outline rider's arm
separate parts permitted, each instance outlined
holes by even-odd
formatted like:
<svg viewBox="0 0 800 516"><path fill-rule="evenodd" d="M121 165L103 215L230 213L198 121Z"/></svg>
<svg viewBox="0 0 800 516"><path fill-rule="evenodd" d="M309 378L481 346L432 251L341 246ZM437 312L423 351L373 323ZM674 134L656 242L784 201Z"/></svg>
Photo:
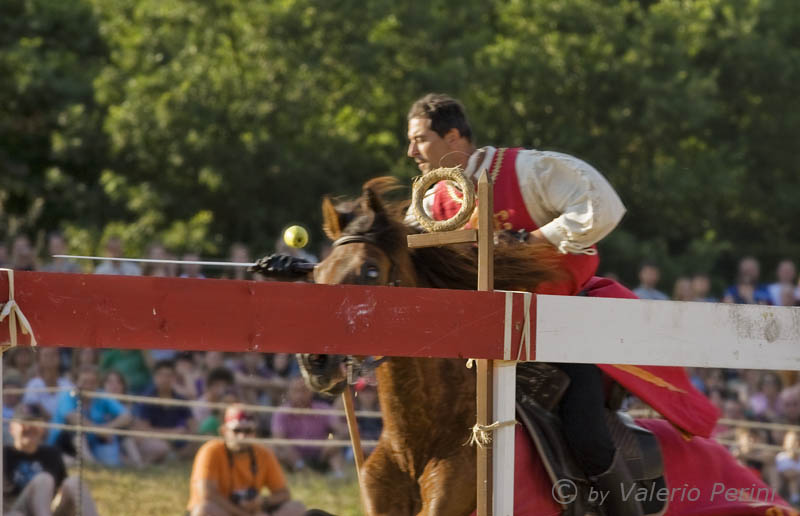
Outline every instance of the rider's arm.
<svg viewBox="0 0 800 516"><path fill-rule="evenodd" d="M624 206L613 188L599 172L585 162L573 157L557 153L538 152L517 165L524 168L518 171L523 198L529 206L536 206L540 218L546 215L549 221L532 234L532 238L543 238L564 253L584 253L613 230L625 214Z"/></svg>

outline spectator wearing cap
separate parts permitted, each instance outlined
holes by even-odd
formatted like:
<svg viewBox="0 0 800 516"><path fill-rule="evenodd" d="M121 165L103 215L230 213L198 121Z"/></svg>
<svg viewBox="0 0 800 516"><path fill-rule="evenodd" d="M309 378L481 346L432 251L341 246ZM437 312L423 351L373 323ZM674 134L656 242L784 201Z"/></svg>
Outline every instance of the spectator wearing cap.
<svg viewBox="0 0 800 516"><path fill-rule="evenodd" d="M272 433L274 438L325 440L331 434L343 437L347 435L346 427L339 416L328 415L302 414L279 412L272 416ZM335 477L343 477L344 455L342 448L332 447L298 446L282 446L277 452L282 462L294 470L301 470L308 466L323 471L327 470ZM306 386L302 378L294 378L289 383L286 402L283 406L291 408L331 410L331 406L324 402L313 399L313 394Z"/></svg>
<svg viewBox="0 0 800 516"><path fill-rule="evenodd" d="M301 516L305 510L303 504L292 500L283 472L277 459L271 450L257 444L248 443L246 439L254 437L256 426L254 419L237 403L226 408L220 432L223 438L209 441L200 448L194 460L190 484L190 496L186 512L191 516ZM261 493L266 488L270 493L267 497Z"/></svg>
<svg viewBox="0 0 800 516"><path fill-rule="evenodd" d="M78 477L68 476L61 454L56 448L41 444L46 430L37 423L45 421L45 414L36 406L20 405L14 414L14 419L9 424L13 445L4 446L3 453L4 482L3 491L3 499L4 513L8 516L36 516L53 514L66 515L73 515L78 512L84 516L97 516L97 510L88 488L80 483ZM79 499L81 504L80 511L76 511Z"/></svg>

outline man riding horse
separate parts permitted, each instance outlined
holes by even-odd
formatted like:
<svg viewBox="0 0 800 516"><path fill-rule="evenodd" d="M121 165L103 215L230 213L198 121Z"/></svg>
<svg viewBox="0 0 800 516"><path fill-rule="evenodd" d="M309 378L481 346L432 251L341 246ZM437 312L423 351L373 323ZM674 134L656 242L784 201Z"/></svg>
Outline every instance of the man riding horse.
<svg viewBox="0 0 800 516"><path fill-rule="evenodd" d="M515 232L519 239L532 245L546 243L561 252L560 266L564 280L541 284L535 291L539 294L578 295L605 297L636 297L621 285L593 276L598 266L596 243L611 232L623 216L625 209L613 188L597 170L577 158L562 153L514 148L475 147L464 109L458 101L445 95L429 94L414 103L408 115L408 156L415 160L423 174L440 167L461 167L467 177L475 181L484 169L488 171L494 185L495 229ZM687 435L708 436L718 416L712 405L691 386L683 370L679 368L574 364L558 364L571 380L559 407L564 437L587 476L601 492L609 493L605 505L606 513L621 516L643 514L640 504L632 497L622 496L632 488L631 474L615 445L605 419L604 372L648 403ZM429 216L438 220L450 219L460 208L460 193L448 183L440 182L427 192L423 205ZM254 269L275 276L292 276L300 259L273 254L260 260ZM412 216L405 223L415 225Z"/></svg>
<svg viewBox="0 0 800 516"><path fill-rule="evenodd" d="M536 294L577 295L595 274L599 261L594 245L614 229L626 212L622 202L608 181L592 166L572 156L555 152L512 148L476 147L463 106L456 100L443 94L429 94L413 103L408 115L408 156L414 160L423 174L440 167L461 167L466 177L476 182L482 170L488 170L494 186L495 229L517 231L521 239L529 243L549 242L563 254L562 264L569 277L566 281L544 284ZM605 421L603 375L596 366L584 364L559 364L560 368L570 377L570 383L559 408L566 440L586 473L600 490L610 492L608 513L619 515L641 515L639 504L632 497L623 500L621 486L630 486L631 480L624 462L617 453ZM442 220L452 217L460 208L459 195L448 183L440 182L427 192L423 205L431 218Z"/></svg>

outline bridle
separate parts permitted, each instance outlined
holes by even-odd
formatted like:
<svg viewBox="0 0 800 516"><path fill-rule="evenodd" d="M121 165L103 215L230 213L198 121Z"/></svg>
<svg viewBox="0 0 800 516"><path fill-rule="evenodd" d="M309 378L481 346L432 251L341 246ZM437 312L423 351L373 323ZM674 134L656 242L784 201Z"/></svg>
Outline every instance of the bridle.
<svg viewBox="0 0 800 516"><path fill-rule="evenodd" d="M395 263L389 254L382 249L374 237L367 234L357 234L355 235L346 235L337 239L332 243L332 247L334 248L353 243L364 243L369 244L375 247L383 253L387 258L390 264L389 275L389 281L382 286L396 287L400 286L401 282L396 276L397 268Z"/></svg>
<svg viewBox="0 0 800 516"><path fill-rule="evenodd" d="M336 239L332 244L333 248L353 243L363 243L372 245L381 251L387 258L390 264L389 275L389 281L382 286L396 287L400 285L400 280L396 278L396 264L389 254L384 251L372 236L364 234L358 235L346 235ZM353 384L356 373L363 374L375 369L390 358L385 356L381 357L375 357L370 355L363 359L350 355L346 355L347 382L349 386Z"/></svg>

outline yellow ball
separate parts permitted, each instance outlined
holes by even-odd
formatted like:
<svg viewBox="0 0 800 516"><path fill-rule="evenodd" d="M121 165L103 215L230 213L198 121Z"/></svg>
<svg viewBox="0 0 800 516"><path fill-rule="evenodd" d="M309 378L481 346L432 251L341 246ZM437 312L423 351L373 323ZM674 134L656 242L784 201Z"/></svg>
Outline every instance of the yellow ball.
<svg viewBox="0 0 800 516"><path fill-rule="evenodd" d="M303 248L308 244L309 238L308 232L304 227L297 225L293 225L286 229L283 236L285 243L289 246L295 248Z"/></svg>

